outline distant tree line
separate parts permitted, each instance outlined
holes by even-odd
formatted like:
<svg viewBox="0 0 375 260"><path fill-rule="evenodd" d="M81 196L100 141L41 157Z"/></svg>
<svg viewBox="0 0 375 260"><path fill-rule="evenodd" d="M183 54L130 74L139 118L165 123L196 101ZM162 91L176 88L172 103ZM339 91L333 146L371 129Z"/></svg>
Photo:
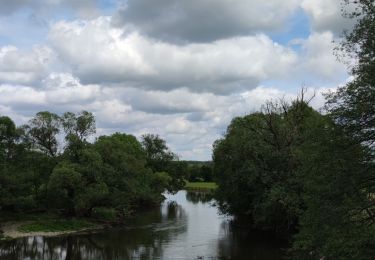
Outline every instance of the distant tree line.
<svg viewBox="0 0 375 260"><path fill-rule="evenodd" d="M87 141L96 131L94 114L86 111L75 113L67 112L60 116L50 112L44 111L36 114L27 124L17 127L11 118L4 116L0 116L0 211L30 212L41 211L54 211L69 216L81 216L90 217L100 209L112 214L115 218L120 219L143 207L147 207L158 204L162 199L161 193L166 189L174 191L179 189L185 185L183 173L177 157L167 146L165 141L156 135L145 134L139 142L134 136L122 133L116 133L109 136L100 136L93 142Z"/></svg>
<svg viewBox="0 0 375 260"><path fill-rule="evenodd" d="M186 172L187 180L190 182L214 182L215 178L214 177L213 171L212 162L190 161L185 161L185 165L187 173Z"/></svg>
<svg viewBox="0 0 375 260"><path fill-rule="evenodd" d="M345 34L337 49L339 54L347 55L357 62L349 68L354 79L327 96L326 112L322 114L310 107L304 91L296 100L288 103L284 100L268 102L263 107L261 111L233 119L222 139L216 141L214 145L213 158L214 172L219 186L217 194L221 208L224 212L233 214L238 222L288 238L292 245L291 253L297 259L374 259L375 253L375 1L371 0L343 1L354 6L354 11L345 15L357 21L353 30Z"/></svg>

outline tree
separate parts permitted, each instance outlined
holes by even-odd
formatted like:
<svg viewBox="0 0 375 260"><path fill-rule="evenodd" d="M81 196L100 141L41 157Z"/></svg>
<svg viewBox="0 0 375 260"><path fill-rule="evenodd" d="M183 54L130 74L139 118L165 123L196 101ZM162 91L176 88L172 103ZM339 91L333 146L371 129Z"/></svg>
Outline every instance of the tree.
<svg viewBox="0 0 375 260"><path fill-rule="evenodd" d="M9 117L4 116L0 117L0 166L2 163L4 168L4 163L8 160L13 156L14 150L19 134L14 123Z"/></svg>
<svg viewBox="0 0 375 260"><path fill-rule="evenodd" d="M89 136L95 133L95 119L92 113L84 111L77 114L66 112L62 117L47 111L37 113L35 117L30 120L28 125L17 128L13 121L8 117L0 117L0 210L19 211L35 210L40 211L58 210L70 216L101 217L110 216L110 221L119 220L140 208L159 205L163 198L162 193L166 190L185 182L178 178L186 167L182 167L178 162L171 161L174 155L166 146L164 141L161 141L162 147L157 156L152 157L157 162L167 163L158 165L166 171L153 172L147 165L148 160L146 152L142 145L134 136L120 133L116 133L110 136L101 136L93 143L88 142ZM66 145L59 150L58 141L61 128L66 134L65 139Z"/></svg>
<svg viewBox="0 0 375 260"><path fill-rule="evenodd" d="M90 112L84 111L82 111L76 115L72 112L68 112L64 113L62 117L61 116L62 125L67 136L71 135L75 135L76 136L82 141L86 141L86 138L93 134L96 132L95 119L94 115Z"/></svg>
<svg viewBox="0 0 375 260"><path fill-rule="evenodd" d="M303 206L301 181L297 173L298 168L297 149L304 141L303 136L308 129L306 125L309 121L322 116L307 105L302 96L301 99L294 101L291 105L284 102L268 102L263 108L262 112L254 113L241 118L236 118L232 120L223 139L215 142L213 155L214 171L219 187L217 192L222 210L236 216L239 221L243 221L257 228L270 231L280 235L289 235L296 227L298 223L298 215Z"/></svg>
<svg viewBox="0 0 375 260"><path fill-rule="evenodd" d="M47 111L43 111L36 114L36 116L29 121L29 125L25 125L24 128L32 143L35 148L47 154L52 157L56 157L58 150L58 145L57 136L60 132L60 117L53 113Z"/></svg>
<svg viewBox="0 0 375 260"><path fill-rule="evenodd" d="M299 217L299 229L294 239L294 247L297 259L303 259L308 255L314 259L372 259L375 253L374 228L375 203L372 196L367 187L367 180L373 176L373 171L364 162L369 153L363 147L331 122L327 121L327 127L313 128L309 132L304 145L300 147L300 161L299 174L302 178L304 208Z"/></svg>
<svg viewBox="0 0 375 260"><path fill-rule="evenodd" d="M161 138L157 135L150 134L142 135L142 139L141 143L146 153L147 166L151 168L155 172L159 172L163 171L168 167L169 163L177 158L177 156L171 152L167 145L166 146L166 141Z"/></svg>
<svg viewBox="0 0 375 260"><path fill-rule="evenodd" d="M66 210L66 213L70 215L75 215L75 199L81 191L83 187L82 176L76 169L75 165L68 162L62 162L56 166L51 175L49 179L48 185L49 195L49 200L52 202L51 205L53 208L62 209Z"/></svg>
<svg viewBox="0 0 375 260"><path fill-rule="evenodd" d="M214 169L219 187L217 193L221 209L255 228L269 231L289 237L293 242L294 256L298 259L371 259L375 253L374 231L375 202L373 198L374 191L369 184L369 180L373 179L374 163L368 163L371 153L355 139L339 126L327 115L321 115L306 104L301 100L294 101L290 106L284 102L278 103L272 102L267 104L261 112L251 114L241 118L233 119L223 139L215 142L213 155Z"/></svg>
<svg viewBox="0 0 375 260"><path fill-rule="evenodd" d="M161 172L166 172L171 178L169 184L166 188L171 192L176 191L184 187L187 174L187 166L185 163L178 161L178 156L171 151L167 145L165 140L161 138L157 135L151 134L147 134L142 136L142 146L146 154L146 166L150 168L154 173Z"/></svg>
<svg viewBox="0 0 375 260"><path fill-rule="evenodd" d="M374 236L375 232L375 203L373 195L375 191L374 173L375 143L375 0L343 0L347 7L351 5L352 11L345 11L344 16L355 21L354 29L344 33L341 41L337 48L337 54L352 59L349 69L353 79L344 86L339 87L337 91L327 95L327 104L328 116L332 118L336 124L334 134L321 134L317 141L321 144L309 148L314 155L309 158L314 161L306 164L315 169L310 175L309 184L306 188L306 203L307 209L301 217L301 230L297 236L295 247L314 254L318 258L323 256L329 259L372 259L375 252Z"/></svg>
<svg viewBox="0 0 375 260"><path fill-rule="evenodd" d="M361 0L353 1L345 0L346 5L350 4L354 6L354 11L343 14L349 18L353 19L357 22L352 30L345 33L338 48L338 54L348 56L356 62L350 67L350 71L354 79L342 87L338 88L337 92L331 93L328 97L327 108L334 120L338 124L349 134L361 142L368 145L374 149L375 147L375 83L375 0Z"/></svg>
<svg viewBox="0 0 375 260"><path fill-rule="evenodd" d="M103 161L103 179L109 188L110 193L109 197L112 205L117 208L121 215L126 215L128 211L133 210L138 207L142 207L160 202L161 198L161 192L164 190L159 190L159 187L152 187L151 183L153 183L154 179L151 170L146 167L146 155L141 144L134 136L120 133L116 133L110 136L101 136L94 145L94 149L99 153Z"/></svg>
<svg viewBox="0 0 375 260"><path fill-rule="evenodd" d="M61 118L61 122L65 133L65 137L66 145L64 154L72 160L79 161L79 155L80 151L84 149L88 144L87 139L90 135L95 134L96 131L95 118L93 114L84 110L77 114L77 115L71 112L65 112Z"/></svg>

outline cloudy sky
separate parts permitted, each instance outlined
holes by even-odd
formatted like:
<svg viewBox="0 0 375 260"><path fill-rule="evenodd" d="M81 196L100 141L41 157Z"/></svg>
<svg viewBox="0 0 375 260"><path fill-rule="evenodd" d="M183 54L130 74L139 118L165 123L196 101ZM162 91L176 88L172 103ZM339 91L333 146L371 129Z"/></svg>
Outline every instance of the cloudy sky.
<svg viewBox="0 0 375 260"><path fill-rule="evenodd" d="M264 101L283 97L292 99L303 85L318 93L312 104L317 110L324 102L321 92L332 90L348 79L345 65L339 63L333 53L334 42L341 34L342 30L351 28L351 21L340 17L341 0L121 0L0 0L0 114L10 116L19 124L27 122L36 112L46 110L60 114L66 111L76 112L86 110L93 112L97 119L98 135L120 131L140 136L145 133L156 133L167 140L170 147L183 159L210 160L213 141L222 136L231 119L258 110Z"/></svg>

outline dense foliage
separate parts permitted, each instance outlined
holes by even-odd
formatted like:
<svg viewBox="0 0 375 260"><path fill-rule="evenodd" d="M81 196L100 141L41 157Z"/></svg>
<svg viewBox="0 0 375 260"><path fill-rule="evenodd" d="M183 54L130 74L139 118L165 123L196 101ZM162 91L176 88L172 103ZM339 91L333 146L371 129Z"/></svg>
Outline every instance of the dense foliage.
<svg viewBox="0 0 375 260"><path fill-rule="evenodd" d="M344 86L338 88L338 91L329 95L327 106L331 115L338 124L349 134L358 140L373 146L375 142L375 45L375 0L355 0L355 11L346 13L345 15L357 21L352 31L346 32L342 41L338 48L339 52L342 56L347 57L352 61L350 65L350 71L354 79ZM344 0L349 3L353 1Z"/></svg>
<svg viewBox="0 0 375 260"><path fill-rule="evenodd" d="M178 169L177 157L168 148L164 140L154 135L146 135L140 143L134 136L121 133L116 133L110 136L101 136L91 143L87 141L95 132L95 119L92 113L86 111L76 114L68 112L61 116L45 111L36 114L27 125L16 127L11 118L4 116L0 117L0 210L23 212L53 210L71 216L79 216L96 217L105 215L115 219L120 219L141 207L145 207L159 203L162 198L161 194L166 188L172 191L180 188L183 177Z"/></svg>
<svg viewBox="0 0 375 260"><path fill-rule="evenodd" d="M187 172L187 178L189 182L213 182L215 178L213 173L212 164L211 162L204 162L188 161L186 162Z"/></svg>
<svg viewBox="0 0 375 260"><path fill-rule="evenodd" d="M375 254L375 95L375 1L371 0L345 1L355 11L344 13L348 17L357 20L353 30L345 34L338 48L341 53L355 60L351 65L352 81L327 96L327 113L323 115L312 109L302 95L296 100L289 104L283 101L267 103L260 112L233 119L224 137L215 142L213 157L215 174L219 185L218 192L219 200L223 211L235 215L239 222L289 238L293 245L291 250L297 259L373 259Z"/></svg>

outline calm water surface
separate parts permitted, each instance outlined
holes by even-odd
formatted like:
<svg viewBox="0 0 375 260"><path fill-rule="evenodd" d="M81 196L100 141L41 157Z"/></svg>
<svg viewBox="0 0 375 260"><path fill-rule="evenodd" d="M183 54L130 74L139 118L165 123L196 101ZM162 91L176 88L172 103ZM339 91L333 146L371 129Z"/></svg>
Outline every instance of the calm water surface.
<svg viewBox="0 0 375 260"><path fill-rule="evenodd" d="M254 259L267 260L282 259L282 251L279 243L255 234L247 230L235 229L231 227L229 218L219 214L218 209L214 206L214 202L207 194L180 191L175 195L166 195L167 199L159 209L144 213L130 221L126 228L116 228L88 234L77 234L66 236L50 238L44 237L32 237L19 239L0 245L0 259L78 259L82 260L91 259L145 259L165 259L170 260L189 259L229 259L250 260Z"/></svg>

